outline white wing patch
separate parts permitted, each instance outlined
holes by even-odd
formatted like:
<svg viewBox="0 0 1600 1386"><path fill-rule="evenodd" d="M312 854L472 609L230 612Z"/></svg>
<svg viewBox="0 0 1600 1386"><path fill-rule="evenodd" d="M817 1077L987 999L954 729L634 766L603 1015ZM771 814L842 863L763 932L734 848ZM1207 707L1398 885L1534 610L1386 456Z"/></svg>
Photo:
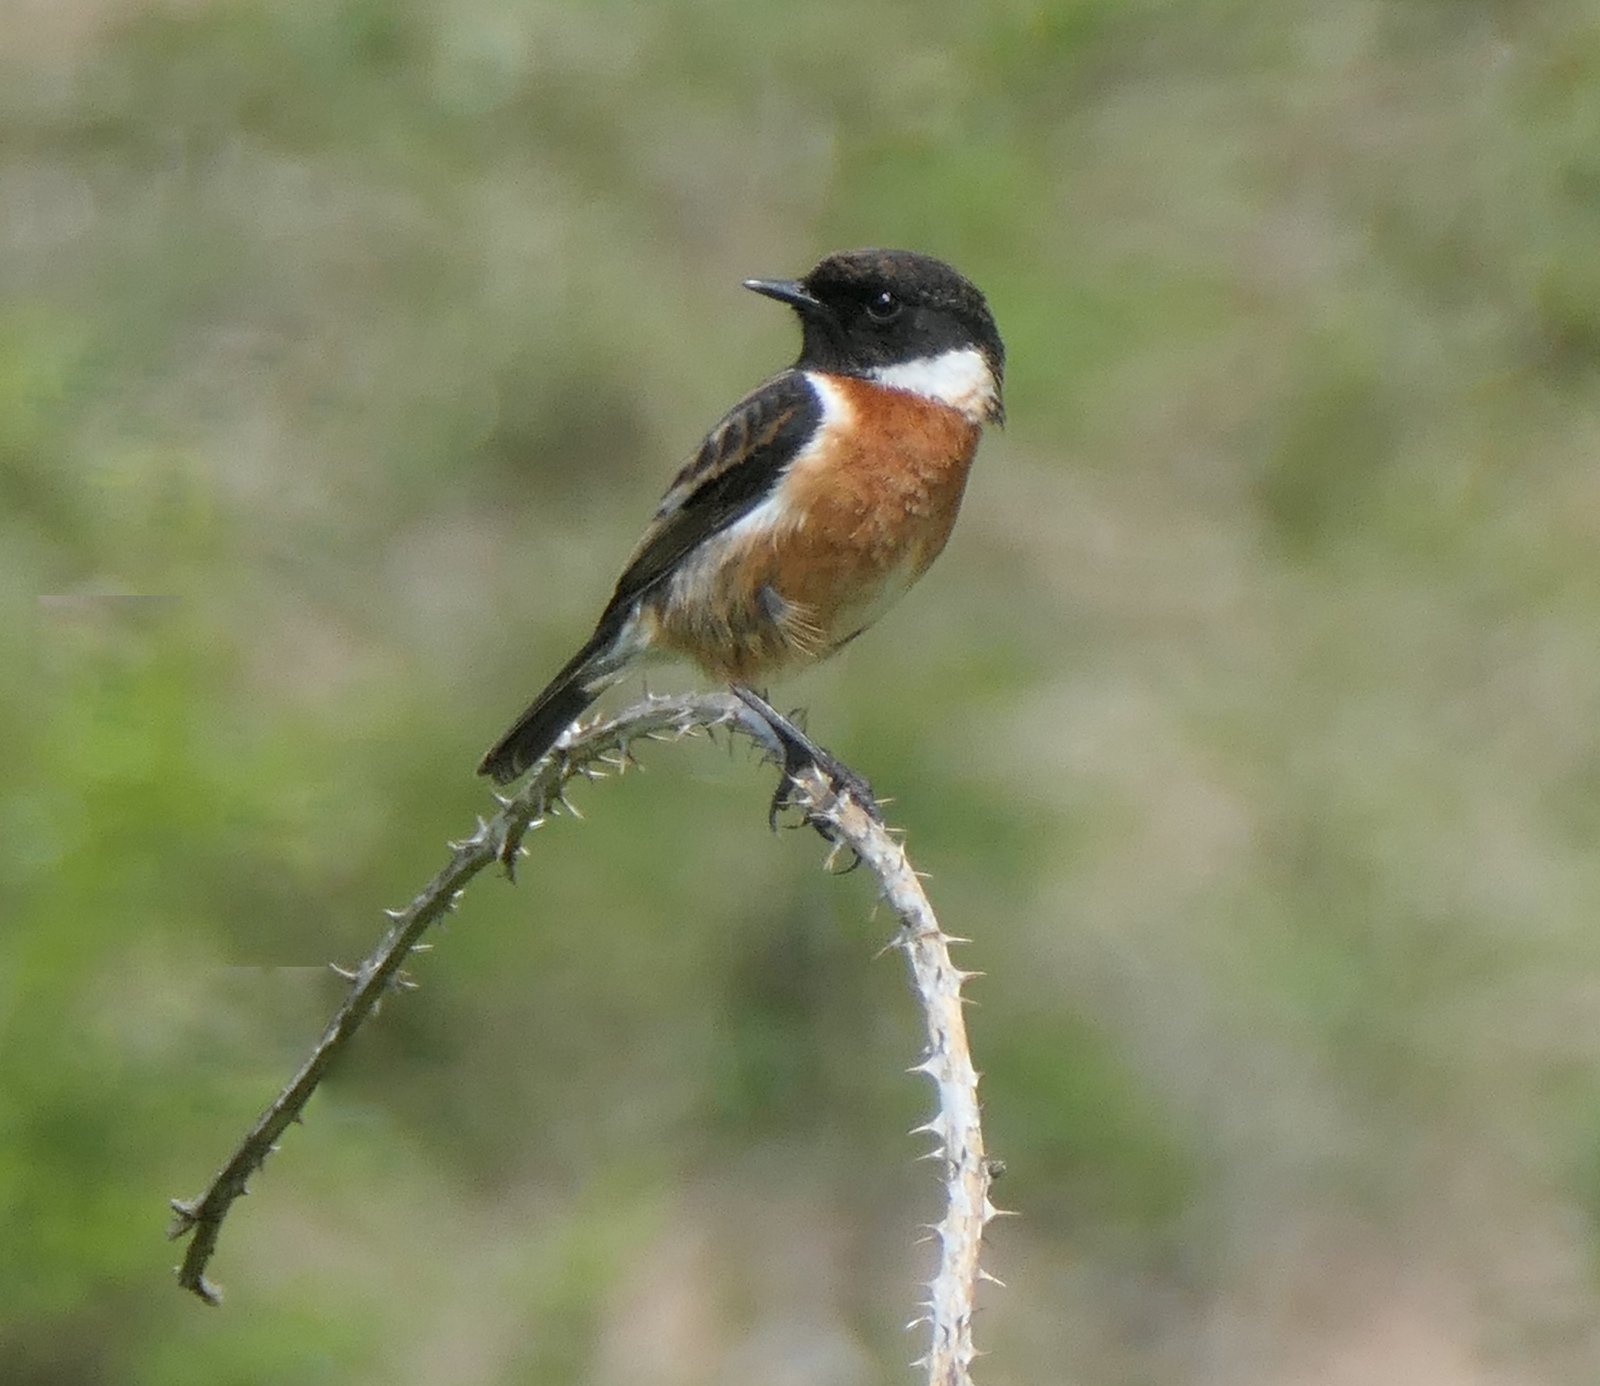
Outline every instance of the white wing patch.
<svg viewBox="0 0 1600 1386"><path fill-rule="evenodd" d="M854 410L845 395L822 374L809 371L804 376L820 402L822 416L811 446L796 454L765 499L722 532L722 537L735 547L748 539L766 535L779 530L803 527L805 514L795 509L788 497L784 480L790 471L802 470L822 452L823 446L839 429L848 427L853 420Z"/></svg>
<svg viewBox="0 0 1600 1386"><path fill-rule="evenodd" d="M875 368L868 373L868 378L888 387L913 393L958 410L973 422L982 423L993 418L998 401L998 388L993 369L980 350L968 346L937 355Z"/></svg>

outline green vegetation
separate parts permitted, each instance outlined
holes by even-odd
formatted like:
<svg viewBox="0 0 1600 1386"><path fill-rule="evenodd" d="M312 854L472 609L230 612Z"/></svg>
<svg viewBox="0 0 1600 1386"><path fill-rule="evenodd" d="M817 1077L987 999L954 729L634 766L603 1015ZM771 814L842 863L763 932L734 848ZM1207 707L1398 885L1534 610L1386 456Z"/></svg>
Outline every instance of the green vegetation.
<svg viewBox="0 0 1600 1386"><path fill-rule="evenodd" d="M1600 31L1588 6L1426 1L815 4L336 0L22 5L0 41L0 619L14 646L0 674L0 1379L10 1386L344 1383L900 1383L935 1187L905 1131L926 1111L912 1011L864 878L826 879L812 835L766 833L771 773L705 743L648 748L646 774L579 794L587 818L538 833L521 885L482 881L417 971L422 990L387 1005L230 1221L213 1269L231 1297L214 1313L174 1288L164 1200L195 1192L315 1036L339 993L323 963L355 959L486 802L475 757L580 638L670 473L720 408L794 348L792 324L737 280L798 271L842 245L903 244L946 256L987 289L1011 351L1008 430L987 440L956 539L921 589L836 665L774 692L886 794L976 982L971 1020L1005 1206L979 1338L982 1383L1593 1382L1600 1302Z"/></svg>

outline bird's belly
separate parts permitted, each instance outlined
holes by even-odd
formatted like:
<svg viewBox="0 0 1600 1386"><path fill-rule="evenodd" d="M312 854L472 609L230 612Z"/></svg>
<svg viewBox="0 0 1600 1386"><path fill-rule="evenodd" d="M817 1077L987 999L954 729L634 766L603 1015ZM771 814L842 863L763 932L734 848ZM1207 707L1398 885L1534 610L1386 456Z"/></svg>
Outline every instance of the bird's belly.
<svg viewBox="0 0 1600 1386"><path fill-rule="evenodd" d="M734 545L707 544L706 551L678 572L656 610L656 645L694 660L715 678L745 684L767 678L787 668L823 660L871 624L911 586L926 565L912 552L892 557L881 552L865 563L859 554L774 536L730 551Z"/></svg>

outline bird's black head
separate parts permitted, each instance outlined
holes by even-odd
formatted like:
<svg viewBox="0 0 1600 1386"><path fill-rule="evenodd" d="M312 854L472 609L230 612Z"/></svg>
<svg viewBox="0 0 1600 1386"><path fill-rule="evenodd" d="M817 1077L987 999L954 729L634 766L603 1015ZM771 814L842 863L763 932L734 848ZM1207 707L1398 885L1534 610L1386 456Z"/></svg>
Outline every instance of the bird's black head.
<svg viewBox="0 0 1600 1386"><path fill-rule="evenodd" d="M746 287L793 306L802 320L803 342L797 367L859 376L919 393L956 407L983 421L1000 420L1005 348L982 292L949 265L928 256L904 250L865 249L831 254L799 281L747 280Z"/></svg>

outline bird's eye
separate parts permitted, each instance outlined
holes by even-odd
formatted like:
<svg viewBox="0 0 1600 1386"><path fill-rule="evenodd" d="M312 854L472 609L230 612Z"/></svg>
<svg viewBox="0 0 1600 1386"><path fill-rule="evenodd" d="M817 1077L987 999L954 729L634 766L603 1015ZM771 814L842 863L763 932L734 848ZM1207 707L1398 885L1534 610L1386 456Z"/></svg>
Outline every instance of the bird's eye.
<svg viewBox="0 0 1600 1386"><path fill-rule="evenodd" d="M868 317L876 323L883 324L894 320L902 310L902 303L892 292L885 290L876 295L868 301L866 309Z"/></svg>

